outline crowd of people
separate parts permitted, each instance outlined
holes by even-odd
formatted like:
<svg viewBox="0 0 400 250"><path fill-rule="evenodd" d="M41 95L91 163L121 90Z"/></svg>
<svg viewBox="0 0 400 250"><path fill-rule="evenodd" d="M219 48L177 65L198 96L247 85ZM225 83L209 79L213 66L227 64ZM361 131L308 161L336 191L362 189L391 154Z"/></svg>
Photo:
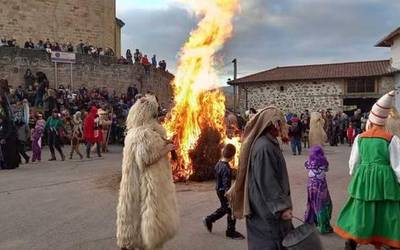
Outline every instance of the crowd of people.
<svg viewBox="0 0 400 250"><path fill-rule="evenodd" d="M151 67L155 68L159 67L158 68L163 71L167 71L166 67L167 67L165 60L161 60L157 63L157 56L154 54L150 59L147 54L142 55L144 54L138 49L137 48L133 54L132 53L130 49L129 48L126 52L126 57L121 56L118 61L119 64L139 64L143 65L146 73L149 73Z"/></svg>
<svg viewBox="0 0 400 250"><path fill-rule="evenodd" d="M45 40L40 40L35 43L30 39L24 43L23 48L28 49L44 50L50 53L53 51L66 52L89 55L94 57L101 56L115 56L115 52L110 47L103 48L94 46L87 42L80 41L78 44L74 45L70 42L65 43L51 42L48 38ZM151 67L159 69L163 71L167 71L167 65L165 60L157 61L157 57L155 54L150 58L145 54L144 56L142 52L137 48L133 54L129 48L126 52L126 57L120 56L117 61L118 64L142 64L147 74L149 73ZM18 47L16 39L10 38L11 39L3 38L0 41L0 47Z"/></svg>
<svg viewBox="0 0 400 250"><path fill-rule="evenodd" d="M53 161L57 159L56 151L59 155L58 159L65 160L66 156L62 146L66 144L71 146L71 150L68 155L71 160L76 153L81 159L85 156L79 150L83 142L86 146L85 155L89 159L93 150L100 158L107 150L108 143L123 143L125 127L125 121L130 108L142 95L134 84L129 86L125 93L119 94L115 91L109 91L106 87L89 89L83 87L74 90L69 86L60 85L58 89L50 88L46 75L42 72L37 72L35 75L28 69L25 78L25 85L15 88L9 87L7 80L1 80L4 88L0 118L2 124L0 138L4 143L8 140L12 140L11 136L17 139L15 143L17 154L12 156L17 163L9 164L7 151L9 147L2 147L3 160L0 168L16 168L22 160L36 162L42 160L41 153L43 146L48 144L51 156L49 160ZM32 156L26 155L27 148L32 149ZM165 114L165 109L159 109L160 114Z"/></svg>
<svg viewBox="0 0 400 250"><path fill-rule="evenodd" d="M50 53L53 51L68 52L96 56L100 55L105 56L115 56L114 50L108 47L105 48L97 47L87 42L80 41L78 44L74 45L70 42L63 43L54 41L52 43L48 37L46 40L40 40L34 43L32 39L27 40L24 44L22 48L29 49L44 50ZM16 40L12 38L6 39L8 38L2 38L0 41L0 47L20 47Z"/></svg>
<svg viewBox="0 0 400 250"><path fill-rule="evenodd" d="M363 113L359 108L350 116L343 112L338 112L333 115L331 110L321 110L314 114L315 119L319 121L319 123L323 128L324 142L329 143L330 146L337 146L340 144L347 144L352 147L355 136L365 131L368 118L368 113ZM302 153L302 148L309 148L311 144L319 144L317 143L313 143L314 138L310 138L310 125L312 116L308 110L306 110L299 115L290 113L286 114L286 119L289 126L289 135L291 142L292 151L294 155Z"/></svg>

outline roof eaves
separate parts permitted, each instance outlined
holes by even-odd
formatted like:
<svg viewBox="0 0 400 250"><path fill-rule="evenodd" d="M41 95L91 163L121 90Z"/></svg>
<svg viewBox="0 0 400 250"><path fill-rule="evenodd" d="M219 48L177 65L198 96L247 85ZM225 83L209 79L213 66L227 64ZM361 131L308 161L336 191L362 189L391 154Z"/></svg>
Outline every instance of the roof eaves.
<svg viewBox="0 0 400 250"><path fill-rule="evenodd" d="M400 35L400 27L397 28L397 29L393 31L388 35L378 42L375 46L376 47L391 47L394 38Z"/></svg>
<svg viewBox="0 0 400 250"><path fill-rule="evenodd" d="M125 26L125 24L121 19L117 18L115 18L116 20L116 22L121 28Z"/></svg>
<svg viewBox="0 0 400 250"><path fill-rule="evenodd" d="M352 78L367 77L391 76L393 76L395 72L400 72L400 70L393 70L393 71L380 74L363 75L355 76L350 76L330 77L319 77L311 78L313 77L307 78L296 78L280 79L266 80L246 81L236 81L238 80L228 82L229 85L246 85L250 84L269 83L281 82L300 81L304 81L311 80L309 81L327 80L348 79Z"/></svg>

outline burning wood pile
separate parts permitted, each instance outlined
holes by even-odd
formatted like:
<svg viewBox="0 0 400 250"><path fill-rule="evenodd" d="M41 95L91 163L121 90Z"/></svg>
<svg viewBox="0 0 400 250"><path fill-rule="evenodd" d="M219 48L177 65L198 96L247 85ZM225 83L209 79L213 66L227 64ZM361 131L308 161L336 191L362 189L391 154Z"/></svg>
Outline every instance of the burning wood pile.
<svg viewBox="0 0 400 250"><path fill-rule="evenodd" d="M220 91L209 91L218 87L218 80L217 73L214 68L217 62L215 55L232 35L233 27L232 20L239 7L238 0L182 0L187 2L196 15L201 19L196 30L192 32L190 37L181 50L176 76L173 82L175 105L171 112L171 116L163 123L170 137L178 148L177 152L177 159L173 164L173 173L175 181L185 181L190 179L198 181L208 180L214 177L213 167L220 157L220 150L223 143L231 142L240 147L239 138L228 138L224 121L225 111L225 98Z"/></svg>

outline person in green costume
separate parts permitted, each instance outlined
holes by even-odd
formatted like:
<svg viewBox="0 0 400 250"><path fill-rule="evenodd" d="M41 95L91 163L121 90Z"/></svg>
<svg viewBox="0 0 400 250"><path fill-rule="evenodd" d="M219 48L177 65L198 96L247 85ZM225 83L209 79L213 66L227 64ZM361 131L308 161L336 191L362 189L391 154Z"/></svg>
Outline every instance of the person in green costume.
<svg viewBox="0 0 400 250"><path fill-rule="evenodd" d="M338 235L347 240L345 247L346 250L356 249L357 244L373 244L377 250L383 246L395 249L400 248L400 139L396 136L385 130L384 126L394 99L394 90L384 96L374 105L370 114L366 132L359 135L355 138L349 162L350 168L350 174L353 176L348 189L349 193L349 199L341 211L338 217L337 224L334 230Z"/></svg>
<svg viewBox="0 0 400 250"><path fill-rule="evenodd" d="M57 110L53 110L52 116L48 118L45 127L46 132L47 130L48 142L49 148L51 153L51 157L48 161L55 161L56 159L55 150L56 148L61 157L62 161L64 161L65 157L63 152L61 148L61 134L63 127L63 123L59 117L58 112Z"/></svg>

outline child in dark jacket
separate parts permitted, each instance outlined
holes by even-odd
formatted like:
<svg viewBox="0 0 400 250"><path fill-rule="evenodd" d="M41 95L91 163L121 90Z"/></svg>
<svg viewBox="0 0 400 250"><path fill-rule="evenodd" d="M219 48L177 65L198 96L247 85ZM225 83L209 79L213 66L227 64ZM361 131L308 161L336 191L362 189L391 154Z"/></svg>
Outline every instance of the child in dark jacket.
<svg viewBox="0 0 400 250"><path fill-rule="evenodd" d="M216 177L216 189L217 195L222 206L213 213L205 218L203 222L207 229L211 233L212 231L213 223L227 215L227 224L226 237L233 239L244 239L244 236L235 230L236 221L233 217L231 208L229 206L228 200L224 194L230 189L231 185L232 174L232 170L229 163L235 156L236 150L235 146L231 144L224 145L222 152L222 159L217 163L215 167Z"/></svg>

